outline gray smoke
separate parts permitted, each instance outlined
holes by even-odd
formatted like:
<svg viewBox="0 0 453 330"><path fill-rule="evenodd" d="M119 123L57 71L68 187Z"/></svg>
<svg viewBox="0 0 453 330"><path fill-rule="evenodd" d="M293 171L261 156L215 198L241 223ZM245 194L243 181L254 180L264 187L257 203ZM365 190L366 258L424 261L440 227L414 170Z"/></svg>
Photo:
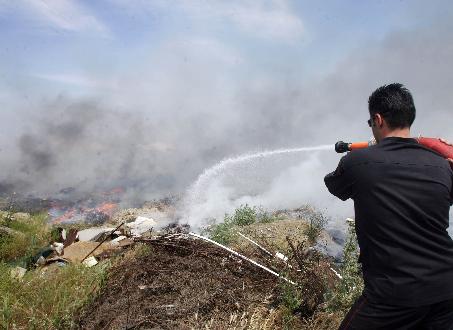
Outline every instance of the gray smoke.
<svg viewBox="0 0 453 330"><path fill-rule="evenodd" d="M383 84L394 82L404 83L413 93L418 113L413 135L442 136L453 141L452 123L453 87L453 50L452 19L435 22L429 29L420 28L397 31L380 40L373 40L353 50L329 72L307 78L293 74L304 63L302 58L290 63L281 63L281 72L274 74L270 70L248 75L243 73L254 59L238 50L211 40L178 40L164 45L137 68L124 76L112 77L115 87L93 89L91 96L58 95L45 99L33 92L26 101L18 98L21 93L11 93L16 99L9 109L3 110L2 130L10 132L1 135L2 168L0 182L37 195L50 195L66 187L73 187L82 192L119 186L128 186L131 199L138 198L144 200L183 192L205 168L228 156L265 149L298 147L334 143L338 140L367 140L371 134L367 126L367 98L374 89ZM339 156L324 151L264 169L260 176L269 180L268 184L256 183L260 188L236 201L260 203L273 207L296 207L308 201L318 201L325 208L339 208L323 187L322 176L336 167ZM352 213L349 207L342 215Z"/></svg>

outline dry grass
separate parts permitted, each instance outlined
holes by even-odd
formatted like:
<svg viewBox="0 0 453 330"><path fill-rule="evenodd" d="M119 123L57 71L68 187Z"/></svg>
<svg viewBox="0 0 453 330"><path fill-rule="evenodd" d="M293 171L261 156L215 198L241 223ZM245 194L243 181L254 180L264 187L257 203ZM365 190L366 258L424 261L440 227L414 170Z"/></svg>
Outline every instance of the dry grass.
<svg viewBox="0 0 453 330"><path fill-rule="evenodd" d="M77 310L91 299L102 286L106 275L107 264L101 265L91 268L87 268L81 265L70 265L63 267L54 266L45 269L38 269L27 273L23 279L19 280L11 278L10 273L11 268L5 264L0 264L0 328L5 329L66 329L70 327L73 315Z"/></svg>
<svg viewBox="0 0 453 330"><path fill-rule="evenodd" d="M270 223L257 223L247 226L234 228L234 230L238 231L273 251L277 251L284 252L289 250L287 237L296 244L300 243L307 238L304 233L308 226L307 222L299 220L287 219L280 220ZM230 246L237 250L242 251L249 249L251 246L249 242L241 237L238 237Z"/></svg>

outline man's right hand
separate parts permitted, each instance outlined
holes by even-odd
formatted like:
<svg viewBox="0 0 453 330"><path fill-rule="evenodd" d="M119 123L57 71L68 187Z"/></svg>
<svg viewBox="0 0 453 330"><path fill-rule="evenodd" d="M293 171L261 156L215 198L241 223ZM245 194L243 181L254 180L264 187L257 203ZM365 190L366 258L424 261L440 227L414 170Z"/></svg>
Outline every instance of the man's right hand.
<svg viewBox="0 0 453 330"><path fill-rule="evenodd" d="M440 141L448 145L453 146L453 143L450 142L446 140L441 138ZM451 158L448 159L448 160L451 164L453 167L453 159Z"/></svg>

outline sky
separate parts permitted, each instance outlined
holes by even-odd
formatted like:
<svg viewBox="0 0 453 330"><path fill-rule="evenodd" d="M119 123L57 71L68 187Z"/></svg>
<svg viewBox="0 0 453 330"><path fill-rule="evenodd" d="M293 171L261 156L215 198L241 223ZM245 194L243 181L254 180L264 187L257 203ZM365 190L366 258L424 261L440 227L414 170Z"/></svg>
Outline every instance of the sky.
<svg viewBox="0 0 453 330"><path fill-rule="evenodd" d="M417 110L417 119L413 129L414 135L441 136L452 140L453 73L453 4L449 1L382 1L198 0L98 0L0 0L0 140L1 166L0 181L13 185L15 189L42 196L51 195L63 188L74 187L84 192L120 185L133 187L130 198L148 199L173 194L182 194L205 169L228 157L256 151L333 144L339 140L363 140L369 138L367 100L370 93L383 84L401 82L413 92ZM339 155L322 152L289 159L275 159L255 173L241 169L233 173L258 189L243 196L236 190L223 198L229 201L238 195L237 201L252 200L270 207L294 207L307 201L329 199L322 184L322 175L335 168ZM342 208L329 203L325 208L336 209Z"/></svg>

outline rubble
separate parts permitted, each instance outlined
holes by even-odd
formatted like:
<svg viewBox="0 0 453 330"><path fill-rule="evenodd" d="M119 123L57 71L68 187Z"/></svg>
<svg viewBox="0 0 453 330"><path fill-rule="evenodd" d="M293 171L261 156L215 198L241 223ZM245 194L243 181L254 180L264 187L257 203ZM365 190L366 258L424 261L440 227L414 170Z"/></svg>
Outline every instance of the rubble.
<svg viewBox="0 0 453 330"><path fill-rule="evenodd" d="M78 232L78 237L80 241L86 241L84 242L91 241L96 241L99 237L101 235L105 233L111 232L114 228L115 227L93 227L91 228L85 229Z"/></svg>
<svg viewBox="0 0 453 330"><path fill-rule="evenodd" d="M88 267L92 267L98 264L98 263L97 259L93 256L92 256L88 258L83 261L82 264L83 264Z"/></svg>
<svg viewBox="0 0 453 330"><path fill-rule="evenodd" d="M82 262L87 255L91 253L95 256L97 256L103 253L112 249L112 246L107 242L103 243L99 247L97 242L78 241L72 244L64 249L64 255L63 253L64 258L74 263L78 263ZM91 252L97 247L98 247L95 252Z"/></svg>
<svg viewBox="0 0 453 330"><path fill-rule="evenodd" d="M151 231L156 225L157 224L155 220L151 218L140 216L138 216L134 222L127 223L126 225L130 230L132 236L135 237L139 237L146 233L147 232Z"/></svg>

